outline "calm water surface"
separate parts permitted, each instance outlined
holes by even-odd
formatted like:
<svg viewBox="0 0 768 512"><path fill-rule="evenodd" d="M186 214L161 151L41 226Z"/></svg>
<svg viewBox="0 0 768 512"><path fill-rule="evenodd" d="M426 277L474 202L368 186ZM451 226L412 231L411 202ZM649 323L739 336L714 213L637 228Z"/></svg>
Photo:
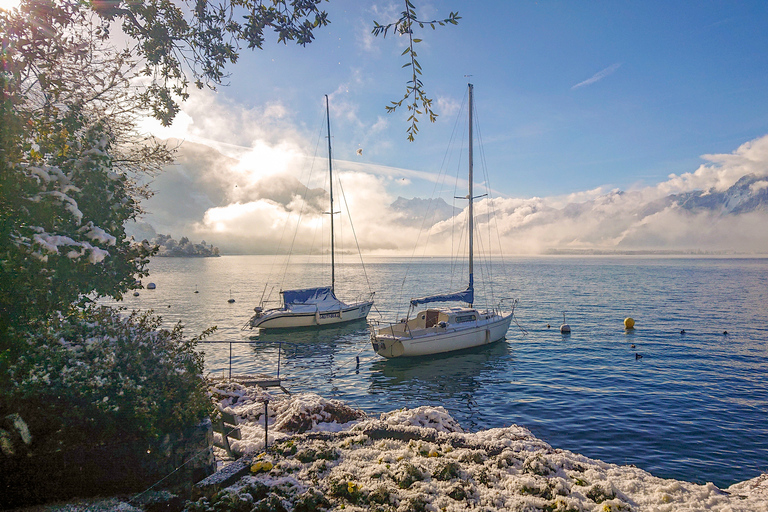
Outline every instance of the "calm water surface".
<svg viewBox="0 0 768 512"><path fill-rule="evenodd" d="M534 259L513 259L494 267L493 288L497 299L519 299L515 318L505 341L472 351L412 360L385 360L374 354L368 342L369 330L364 322L317 332L259 335L252 344L233 344L233 373L276 372L279 356L280 372L292 392L314 392L343 400L371 413L422 405L443 405L469 431L520 423L556 448L563 448L612 463L637 465L657 476L725 486L768 472L768 313L768 259L591 257L585 258L551 257ZM241 330L264 293L276 298L278 289L264 283L283 272L272 256L226 256L218 258L156 258L149 267L156 290L142 290L139 297L127 296L122 305L131 309L154 309L169 324L181 320L191 336L215 324L218 328L210 340L245 341L257 333ZM376 291L376 307L368 319L385 321L404 316L408 297L463 287L462 278L450 280L450 260L428 259L413 261L366 258L365 273L359 264L345 263L337 271L337 296L349 300L370 287ZM283 279L283 288L329 284L327 265L320 260L291 264ZM205 344L207 370L215 374L229 371L229 345ZM625 332L622 321L628 315L636 320L636 330ZM573 331L565 336L558 331L564 314Z"/></svg>

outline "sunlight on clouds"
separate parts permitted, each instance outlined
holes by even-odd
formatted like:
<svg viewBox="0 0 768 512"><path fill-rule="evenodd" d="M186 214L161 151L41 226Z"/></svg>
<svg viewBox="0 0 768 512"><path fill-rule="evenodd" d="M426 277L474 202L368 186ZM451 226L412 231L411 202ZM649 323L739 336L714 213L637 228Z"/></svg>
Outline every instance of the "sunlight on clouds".
<svg viewBox="0 0 768 512"><path fill-rule="evenodd" d="M284 173L299 174L302 166L306 164L307 159L300 149L290 142L283 142L273 146L262 140L257 140L249 151L241 156L238 163L232 170L241 177L246 185L251 185L265 177Z"/></svg>
<svg viewBox="0 0 768 512"><path fill-rule="evenodd" d="M147 134L151 134L160 139L177 138L175 139L184 140L190 138L190 127L193 123L193 119L185 111L180 111L176 116L171 126L167 127L162 126L161 122L155 118L145 117L138 122L137 128L140 133Z"/></svg>
<svg viewBox="0 0 768 512"><path fill-rule="evenodd" d="M20 4L20 0L0 0L0 9L4 10L9 11L13 9L18 8Z"/></svg>
<svg viewBox="0 0 768 512"><path fill-rule="evenodd" d="M166 132L151 128L158 136L172 136L186 140L180 151L179 163L157 178L157 195L146 203L154 210L148 220L156 223L159 233L169 229L198 237L219 246L223 253L284 253L295 239L294 251L317 254L321 242L329 240L327 162L324 150L312 157L305 149L322 147L322 143L309 144L288 108L278 103L251 110L222 103L213 93L196 94ZM628 251L645 250L768 251L768 231L763 227L768 218L764 209L737 214L724 213L719 203L695 202L699 198L725 191L745 175L755 175L737 199L717 198L741 204L744 194L766 194L768 179L768 135L741 145L731 153L703 155L704 163L692 172L669 176L663 183L623 191L603 186L558 197L508 198L484 198L476 202L476 233L483 247L502 247L504 254L537 254L561 251ZM359 139L349 147L364 147L364 159L350 153L350 160L334 158L334 175L342 181L343 188L334 188L335 210L340 210L337 238L338 247L353 248L356 237L363 251L370 254L403 255L449 255L457 245L451 233L452 226L463 223L466 210L429 225L422 232L411 211L395 206L398 195L427 197L440 181L437 173L388 167L365 162L376 157L377 144ZM344 87L334 92L331 102L332 120L357 123L354 106L347 102ZM459 105L451 99L441 99L441 108L451 111ZM501 230L499 239L488 239L489 227ZM367 131L374 134L386 121L381 119ZM354 232L349 228L345 201L354 223ZM490 209L496 213L490 226L486 212ZM414 247L429 238L429 247ZM418 204L405 202L407 209ZM445 201L451 206L453 194Z"/></svg>

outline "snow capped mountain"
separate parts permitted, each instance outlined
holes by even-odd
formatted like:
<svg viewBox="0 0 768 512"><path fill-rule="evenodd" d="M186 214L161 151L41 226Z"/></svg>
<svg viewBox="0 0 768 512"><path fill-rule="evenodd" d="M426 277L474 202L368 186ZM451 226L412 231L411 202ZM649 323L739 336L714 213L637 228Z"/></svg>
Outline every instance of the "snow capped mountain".
<svg viewBox="0 0 768 512"><path fill-rule="evenodd" d="M754 174L742 176L733 186L722 192L718 192L714 188L707 191L695 191L668 197L671 203L676 204L686 210L695 211L708 210L726 215L730 214L737 215L757 211L768 211L768 179L764 177L759 177Z"/></svg>
<svg viewBox="0 0 768 512"><path fill-rule="evenodd" d="M398 221L403 224L410 226L418 227L422 225L429 226L450 219L462 211L460 208L449 205L446 201L441 198L431 199L433 200L420 198L406 199L402 197L398 197L391 205L392 210L399 215Z"/></svg>

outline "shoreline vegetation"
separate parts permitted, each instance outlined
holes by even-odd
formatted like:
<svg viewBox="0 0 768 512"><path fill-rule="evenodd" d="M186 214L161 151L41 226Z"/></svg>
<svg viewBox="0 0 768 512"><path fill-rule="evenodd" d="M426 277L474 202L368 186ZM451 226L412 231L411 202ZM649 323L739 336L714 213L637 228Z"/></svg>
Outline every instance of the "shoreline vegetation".
<svg viewBox="0 0 768 512"><path fill-rule="evenodd" d="M612 464L553 447L532 435L528 429L516 425L467 433L443 407L423 406L370 416L340 401L325 399L315 394L273 395L255 386L220 382L209 389L219 411L236 415L241 439L230 439L231 448L242 456L195 486L192 501L177 502L175 509L191 512L226 511L307 511L433 511L495 510L580 512L657 511L752 511L768 509L768 473L721 490L712 483L700 484L656 477L637 467ZM147 509L136 503L109 497L102 508L92 500L44 510L121 510L129 512ZM265 401L267 405L268 448L264 445ZM227 453L215 447L217 458L227 460Z"/></svg>
<svg viewBox="0 0 768 512"><path fill-rule="evenodd" d="M183 237L178 241L174 239L171 235L158 234L150 243L158 246L158 251L154 256L163 257L219 257L220 253L219 248L207 243L203 240L198 244L192 243L187 237Z"/></svg>

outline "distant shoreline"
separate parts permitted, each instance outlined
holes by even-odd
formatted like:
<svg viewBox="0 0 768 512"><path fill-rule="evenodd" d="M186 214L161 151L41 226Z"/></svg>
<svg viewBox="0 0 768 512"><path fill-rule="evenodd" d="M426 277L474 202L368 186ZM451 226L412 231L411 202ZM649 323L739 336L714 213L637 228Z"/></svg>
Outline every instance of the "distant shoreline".
<svg viewBox="0 0 768 512"><path fill-rule="evenodd" d="M159 253L154 255L154 257L171 258L201 258L216 257L220 257L222 254L179 254L163 253Z"/></svg>

